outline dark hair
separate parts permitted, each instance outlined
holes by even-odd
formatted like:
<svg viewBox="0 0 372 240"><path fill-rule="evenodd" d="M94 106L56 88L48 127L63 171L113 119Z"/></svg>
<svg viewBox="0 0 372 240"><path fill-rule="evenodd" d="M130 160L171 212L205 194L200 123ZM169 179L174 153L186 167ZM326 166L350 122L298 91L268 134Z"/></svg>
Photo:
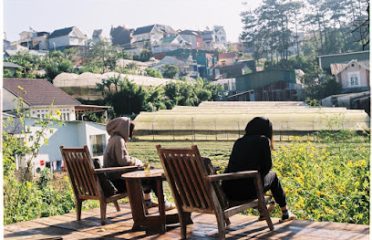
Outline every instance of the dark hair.
<svg viewBox="0 0 372 240"><path fill-rule="evenodd" d="M249 121L245 129L246 135L263 135L270 139L271 143L271 147L273 147L273 131L272 124L269 119L262 117L256 117Z"/></svg>
<svg viewBox="0 0 372 240"><path fill-rule="evenodd" d="M133 133L133 132L135 125L131 120L130 122L129 137L131 137L132 139Z"/></svg>

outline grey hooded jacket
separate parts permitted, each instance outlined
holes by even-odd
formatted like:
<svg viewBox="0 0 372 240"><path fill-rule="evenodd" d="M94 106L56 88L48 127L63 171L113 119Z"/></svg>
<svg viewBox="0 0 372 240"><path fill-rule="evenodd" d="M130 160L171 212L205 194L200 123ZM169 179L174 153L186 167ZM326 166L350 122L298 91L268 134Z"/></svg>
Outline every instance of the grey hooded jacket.
<svg viewBox="0 0 372 240"><path fill-rule="evenodd" d="M129 156L129 152L128 152L126 143L128 142L129 137L130 119L125 117L121 117L111 120L106 126L106 130L110 136L107 147L106 147L103 158L103 163L104 167L117 167L133 165L142 165L141 161L133 157ZM121 179L121 173L112 173L107 175L109 179Z"/></svg>

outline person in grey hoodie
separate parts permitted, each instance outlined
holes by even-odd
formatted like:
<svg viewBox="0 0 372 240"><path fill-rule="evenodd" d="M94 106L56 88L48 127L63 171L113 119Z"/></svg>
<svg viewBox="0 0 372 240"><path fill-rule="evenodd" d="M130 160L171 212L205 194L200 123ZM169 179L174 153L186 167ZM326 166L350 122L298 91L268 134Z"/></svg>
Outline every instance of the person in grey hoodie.
<svg viewBox="0 0 372 240"><path fill-rule="evenodd" d="M119 117L110 121L106 126L107 131L110 136L107 147L106 147L103 158L103 164L105 168L112 167L116 167L136 165L137 166L142 167L143 165L142 161L134 157L130 156L127 148L127 144L132 136L135 124L129 118L125 117ZM149 207L155 206L156 204L152 202L150 193L151 189L156 195L156 182L149 180L142 183L144 191L144 197L146 206ZM121 177L121 173L111 173L106 176L113 184L119 192L125 192L126 188L125 181ZM174 208L174 204L170 203L166 201L165 206L167 210Z"/></svg>

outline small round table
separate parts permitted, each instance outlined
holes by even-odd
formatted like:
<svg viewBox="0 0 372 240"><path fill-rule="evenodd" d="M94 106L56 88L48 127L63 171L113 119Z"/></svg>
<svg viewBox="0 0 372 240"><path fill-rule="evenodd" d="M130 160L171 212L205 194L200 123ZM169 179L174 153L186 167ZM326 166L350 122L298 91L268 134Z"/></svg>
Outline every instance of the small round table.
<svg viewBox="0 0 372 240"><path fill-rule="evenodd" d="M164 196L162 184L162 181L166 180L162 169L152 169L148 172L142 171L137 171L121 174L125 181L131 208L134 223L132 229L137 230L144 228L148 231L165 232L166 230L166 224L179 223L178 214L165 214ZM144 180L152 180L156 181L156 188L158 200L159 213L158 215L148 214L144 206L143 191L141 182Z"/></svg>

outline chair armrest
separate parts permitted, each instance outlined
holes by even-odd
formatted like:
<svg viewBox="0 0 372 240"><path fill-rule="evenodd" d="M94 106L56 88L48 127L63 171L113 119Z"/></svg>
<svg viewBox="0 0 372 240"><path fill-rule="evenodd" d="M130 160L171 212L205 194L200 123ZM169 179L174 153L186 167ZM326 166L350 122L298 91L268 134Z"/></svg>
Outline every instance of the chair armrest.
<svg viewBox="0 0 372 240"><path fill-rule="evenodd" d="M259 174L257 170L253 170L255 171L244 171L229 173L218 174L212 175L208 175L207 178L208 181L213 182L223 180L229 180L245 178L255 178L260 175Z"/></svg>
<svg viewBox="0 0 372 240"><path fill-rule="evenodd" d="M117 172L127 172L131 171L138 170L138 166L126 166L122 167L116 167L106 168L94 169L94 172L98 174L108 173Z"/></svg>

